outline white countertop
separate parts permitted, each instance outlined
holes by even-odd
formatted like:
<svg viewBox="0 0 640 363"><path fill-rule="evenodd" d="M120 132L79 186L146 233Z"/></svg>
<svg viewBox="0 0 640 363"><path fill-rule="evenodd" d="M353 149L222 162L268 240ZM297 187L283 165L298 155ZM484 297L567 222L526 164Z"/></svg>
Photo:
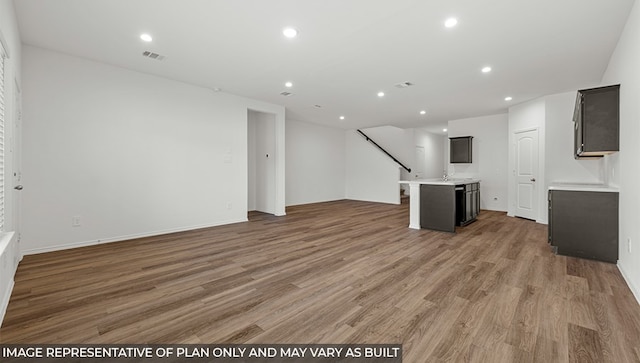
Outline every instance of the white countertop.
<svg viewBox="0 0 640 363"><path fill-rule="evenodd" d="M619 188L601 184L577 183L570 183L557 182L549 184L549 190L575 191L580 191L603 192L619 192Z"/></svg>
<svg viewBox="0 0 640 363"><path fill-rule="evenodd" d="M398 182L401 184L417 184L440 185L460 185L472 183L477 183L481 181L479 179L471 178L451 178L445 181L441 178L434 178L430 179L420 179L404 181Z"/></svg>

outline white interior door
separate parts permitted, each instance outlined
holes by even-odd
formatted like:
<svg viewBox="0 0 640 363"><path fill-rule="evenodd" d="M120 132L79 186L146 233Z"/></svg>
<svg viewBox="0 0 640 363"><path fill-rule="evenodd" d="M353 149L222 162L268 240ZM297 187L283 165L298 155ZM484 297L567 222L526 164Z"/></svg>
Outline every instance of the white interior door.
<svg viewBox="0 0 640 363"><path fill-rule="evenodd" d="M516 177L516 204L515 215L519 217L535 220L538 215L537 191L538 159L538 130L534 129L515 133L516 165L515 173Z"/></svg>

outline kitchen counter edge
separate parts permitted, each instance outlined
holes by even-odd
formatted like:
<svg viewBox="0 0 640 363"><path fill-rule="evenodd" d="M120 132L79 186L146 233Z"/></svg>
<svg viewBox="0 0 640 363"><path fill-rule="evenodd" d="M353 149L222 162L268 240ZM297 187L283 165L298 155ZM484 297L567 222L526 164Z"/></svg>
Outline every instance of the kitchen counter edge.
<svg viewBox="0 0 640 363"><path fill-rule="evenodd" d="M591 184L569 183L553 183L549 185L549 190L568 191L579 191L602 192L619 192L619 188L602 184Z"/></svg>
<svg viewBox="0 0 640 363"><path fill-rule="evenodd" d="M454 186L457 185L461 185L475 183L479 183L480 179L469 178L469 179L466 178L462 179L452 179L445 181L441 179L427 179L407 180L403 180L398 182L401 184L416 184L437 185L450 185Z"/></svg>

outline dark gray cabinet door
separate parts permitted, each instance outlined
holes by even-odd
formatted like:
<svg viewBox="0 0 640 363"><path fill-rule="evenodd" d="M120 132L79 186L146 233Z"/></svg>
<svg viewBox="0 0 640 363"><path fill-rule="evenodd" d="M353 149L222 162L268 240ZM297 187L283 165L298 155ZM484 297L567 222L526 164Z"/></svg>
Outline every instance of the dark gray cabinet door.
<svg viewBox="0 0 640 363"><path fill-rule="evenodd" d="M472 136L467 136L463 137L456 137L450 138L450 163L472 163Z"/></svg>
<svg viewBox="0 0 640 363"><path fill-rule="evenodd" d="M576 107L574 111L574 149L576 158L595 157L599 157L619 150L619 85L582 90L578 91L576 103Z"/></svg>
<svg viewBox="0 0 640 363"><path fill-rule="evenodd" d="M452 185L434 185L422 184L420 190L420 218L421 228L425 228L430 229L449 232L455 232L456 218L456 210L455 187Z"/></svg>
<svg viewBox="0 0 640 363"><path fill-rule="evenodd" d="M553 229L553 220L554 220L552 212L552 191L548 191L548 244L553 245L552 241L553 239L552 235Z"/></svg>
<svg viewBox="0 0 640 363"><path fill-rule="evenodd" d="M474 219L479 215L480 207L480 190L479 183L476 183L472 184L472 218Z"/></svg>
<svg viewBox="0 0 640 363"><path fill-rule="evenodd" d="M457 208L459 208L457 213L458 217L456 222L458 226L463 226L475 221L479 213L480 207L480 190L479 183L470 183L463 186L457 186L457 188L463 188L463 192L461 192L456 196L463 199L457 201Z"/></svg>
<svg viewBox="0 0 640 363"><path fill-rule="evenodd" d="M465 192L465 219L463 223L465 224L472 220L474 217L474 198L473 191L469 190Z"/></svg>
<svg viewBox="0 0 640 363"><path fill-rule="evenodd" d="M592 259L615 263L618 258L618 193L609 192L567 191L551 190L550 194L549 219L549 237L551 245L556 249L558 254Z"/></svg>

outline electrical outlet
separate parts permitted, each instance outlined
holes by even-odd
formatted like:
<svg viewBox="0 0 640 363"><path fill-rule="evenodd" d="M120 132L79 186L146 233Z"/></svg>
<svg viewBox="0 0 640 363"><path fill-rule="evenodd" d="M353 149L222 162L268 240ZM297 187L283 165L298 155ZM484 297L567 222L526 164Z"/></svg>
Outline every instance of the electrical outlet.
<svg viewBox="0 0 640 363"><path fill-rule="evenodd" d="M227 206L226 206L228 210L231 210L232 208L232 203L227 203Z"/></svg>
<svg viewBox="0 0 640 363"><path fill-rule="evenodd" d="M72 227L77 227L81 226L81 217L79 216L73 216L72 219Z"/></svg>
<svg viewBox="0 0 640 363"><path fill-rule="evenodd" d="M631 242L631 239L629 238L627 238L628 250L629 253L633 252L632 251L631 244L632 246Z"/></svg>

